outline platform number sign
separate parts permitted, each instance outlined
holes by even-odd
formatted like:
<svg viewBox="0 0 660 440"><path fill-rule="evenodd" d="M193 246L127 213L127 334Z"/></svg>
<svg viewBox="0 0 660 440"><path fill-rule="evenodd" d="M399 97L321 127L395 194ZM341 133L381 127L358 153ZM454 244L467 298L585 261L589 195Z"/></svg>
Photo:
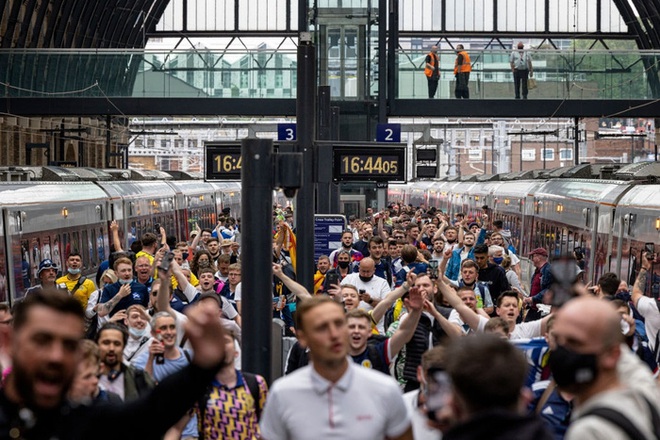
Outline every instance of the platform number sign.
<svg viewBox="0 0 660 440"><path fill-rule="evenodd" d="M401 143L401 124L392 124L378 124L377 131L376 142L388 142Z"/></svg>
<svg viewBox="0 0 660 440"><path fill-rule="evenodd" d="M295 123L279 123L278 126L278 141L296 141L297 138L296 125Z"/></svg>

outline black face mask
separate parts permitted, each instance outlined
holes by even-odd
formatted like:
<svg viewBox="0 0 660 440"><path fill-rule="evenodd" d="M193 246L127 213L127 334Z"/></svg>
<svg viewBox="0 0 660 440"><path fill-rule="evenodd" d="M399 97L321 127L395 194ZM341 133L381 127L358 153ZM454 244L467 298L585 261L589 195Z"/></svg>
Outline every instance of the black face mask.
<svg viewBox="0 0 660 440"><path fill-rule="evenodd" d="M562 346L557 346L557 349L551 351L549 357L548 362L554 379L559 387L568 387L576 385L587 385L593 383L596 379L598 374L596 354L582 354L571 351Z"/></svg>
<svg viewBox="0 0 660 440"><path fill-rule="evenodd" d="M363 282L368 282L372 280L373 279L373 275L368 277L365 277L361 275L359 275L360 280Z"/></svg>
<svg viewBox="0 0 660 440"><path fill-rule="evenodd" d="M349 267L350 262L348 261L340 261L339 260L338 265L340 268L345 269Z"/></svg>

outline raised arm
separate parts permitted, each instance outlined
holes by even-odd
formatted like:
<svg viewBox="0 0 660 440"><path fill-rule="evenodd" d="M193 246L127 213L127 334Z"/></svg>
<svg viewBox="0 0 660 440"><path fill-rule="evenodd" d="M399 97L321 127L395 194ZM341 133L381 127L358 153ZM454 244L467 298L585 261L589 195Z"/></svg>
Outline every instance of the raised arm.
<svg viewBox="0 0 660 440"><path fill-rule="evenodd" d="M413 336L419 322L424 306L424 300L421 293L417 288L414 287L410 289L408 298L404 299L404 303L408 312L407 316L402 321L397 329L390 339L389 346L390 352L392 356L396 355Z"/></svg>
<svg viewBox="0 0 660 440"><path fill-rule="evenodd" d="M273 272L275 276L281 280L288 289L295 294L297 298L301 300L313 297L307 290L306 288L283 273L281 264L273 263Z"/></svg>
<svg viewBox="0 0 660 440"><path fill-rule="evenodd" d="M425 302L425 310L431 314L438 322L441 327L449 337L458 337L463 335L462 330L458 325L450 322L439 312L431 301L427 300Z"/></svg>
<svg viewBox="0 0 660 440"><path fill-rule="evenodd" d="M644 296L645 291L649 272L651 268L651 264L649 260L647 252L643 252L641 259L641 267L638 274L633 286L632 293L632 299L636 307L640 298Z"/></svg>
<svg viewBox="0 0 660 440"><path fill-rule="evenodd" d="M477 331L479 325L480 319L479 315L467 306L463 302L457 294L451 287L440 280L438 280L437 285L444 298L459 314L464 322L469 325L472 330Z"/></svg>
<svg viewBox="0 0 660 440"><path fill-rule="evenodd" d="M123 250L119 236L119 231L118 233L119 226L116 220L112 220L110 224L110 231L112 240L115 250L115 252L122 252Z"/></svg>
<svg viewBox="0 0 660 440"><path fill-rule="evenodd" d="M415 280L417 275L410 271L407 275L406 281L389 293L380 301L376 304L371 312L373 320L378 323L380 320L394 303L397 299L401 298L404 294L410 290L410 286L414 285Z"/></svg>

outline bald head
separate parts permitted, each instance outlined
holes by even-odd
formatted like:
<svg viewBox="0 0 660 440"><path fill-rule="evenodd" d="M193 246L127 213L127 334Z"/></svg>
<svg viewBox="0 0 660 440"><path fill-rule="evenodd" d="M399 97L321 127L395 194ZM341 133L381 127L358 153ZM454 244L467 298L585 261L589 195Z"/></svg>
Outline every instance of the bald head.
<svg viewBox="0 0 660 440"><path fill-rule="evenodd" d="M569 301L557 312L553 329L553 334L559 344L563 345L568 341L584 347L584 352L594 353L619 344L622 340L621 319L614 306L608 301L600 300L593 297L582 296Z"/></svg>
<svg viewBox="0 0 660 440"><path fill-rule="evenodd" d="M373 276L375 272L375 263L373 259L368 256L360 261L359 266L359 274L360 278L364 281L369 281Z"/></svg>
<svg viewBox="0 0 660 440"><path fill-rule="evenodd" d="M365 270L369 269L370 270L374 268L375 267L375 263L373 259L369 257L366 257L361 260L359 264L359 268L362 269L364 268Z"/></svg>

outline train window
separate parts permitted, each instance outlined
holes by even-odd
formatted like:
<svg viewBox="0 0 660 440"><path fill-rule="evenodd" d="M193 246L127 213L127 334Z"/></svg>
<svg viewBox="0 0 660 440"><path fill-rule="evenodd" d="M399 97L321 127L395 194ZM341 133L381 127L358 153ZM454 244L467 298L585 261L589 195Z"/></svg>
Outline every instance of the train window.
<svg viewBox="0 0 660 440"><path fill-rule="evenodd" d="M62 262L66 261L70 252L71 252L71 248L69 234L67 233L62 233L61 236L61 252L62 250L61 256ZM61 265L60 268L62 268Z"/></svg>
<svg viewBox="0 0 660 440"><path fill-rule="evenodd" d="M52 252L52 259L54 263L58 268L62 269L61 246L61 239L59 234L53 236L53 241L51 250Z"/></svg>
<svg viewBox="0 0 660 440"><path fill-rule="evenodd" d="M100 263L106 260L106 254L105 250L108 244L106 237L102 228L98 228L98 234L96 237L96 242L98 255L98 259L99 263Z"/></svg>
<svg viewBox="0 0 660 440"><path fill-rule="evenodd" d="M98 265L98 263L94 249L93 230L91 231L83 230L83 246L85 247L87 254L87 264L89 268L96 268Z"/></svg>
<svg viewBox="0 0 660 440"><path fill-rule="evenodd" d="M0 301L8 301L8 290L7 269L6 252L4 240L4 237L0 231Z"/></svg>
<svg viewBox="0 0 660 440"><path fill-rule="evenodd" d="M78 231L75 231L70 234L71 246L70 244L71 251L69 252L76 252L80 253L83 258L83 265L87 262L84 258L84 249L82 249L81 243Z"/></svg>
<svg viewBox="0 0 660 440"><path fill-rule="evenodd" d="M28 240L21 240L21 266L20 274L15 275L15 280L17 285L16 288L17 292L21 291L21 296L25 290L31 286L31 275L30 248L30 244Z"/></svg>

